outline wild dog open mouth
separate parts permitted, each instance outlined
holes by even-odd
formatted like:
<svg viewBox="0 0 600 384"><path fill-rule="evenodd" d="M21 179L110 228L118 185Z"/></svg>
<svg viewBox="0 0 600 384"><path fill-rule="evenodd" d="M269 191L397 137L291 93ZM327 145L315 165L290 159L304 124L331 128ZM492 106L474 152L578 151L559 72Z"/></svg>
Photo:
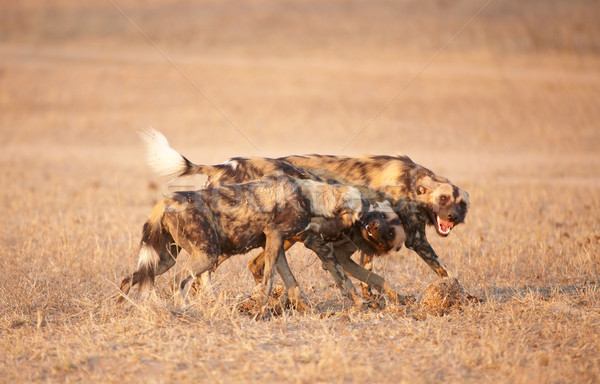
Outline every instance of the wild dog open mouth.
<svg viewBox="0 0 600 384"><path fill-rule="evenodd" d="M435 214L435 221L436 229L439 235L444 236L448 236L454 225L454 223L452 222L446 221L440 218L439 215Z"/></svg>
<svg viewBox="0 0 600 384"><path fill-rule="evenodd" d="M379 242L374 236L371 231L371 227L370 224L364 224L363 227L368 239L373 242L379 244Z"/></svg>
<svg viewBox="0 0 600 384"><path fill-rule="evenodd" d="M371 234L371 229L369 225L366 225L365 228L367 235L371 240L375 240L375 239L372 233Z"/></svg>

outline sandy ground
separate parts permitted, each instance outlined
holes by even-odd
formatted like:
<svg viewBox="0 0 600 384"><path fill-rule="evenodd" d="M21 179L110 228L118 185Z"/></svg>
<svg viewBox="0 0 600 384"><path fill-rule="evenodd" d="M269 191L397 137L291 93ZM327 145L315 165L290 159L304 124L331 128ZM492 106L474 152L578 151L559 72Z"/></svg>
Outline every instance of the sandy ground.
<svg viewBox="0 0 600 384"><path fill-rule="evenodd" d="M551 1L546 3L447 1L424 4L405 2L158 2L73 2L68 0L38 4L2 2L0 29L0 197L3 209L0 225L0 382L133 381L280 382L532 382L594 382L600 379L600 293L598 287L600 236L600 35L596 3ZM289 311L272 321L256 322L234 308L254 285L245 266L251 255L239 256L225 263L215 276L218 299L195 296L192 310L182 315L167 310L177 306L168 283L185 262L157 281L161 305L134 301L119 308L113 303L121 277L136 266L140 228L161 193L198 180L177 181L169 186L149 170L136 132L150 126L163 132L175 148L197 163L220 163L232 156L271 156L308 153L346 154L406 154L470 192L472 206L466 221L445 240L430 232L431 243L468 292L486 299L444 316L413 316L405 308L389 304L380 309L353 311L310 252L296 245L287 257L303 290L317 311L306 316ZM405 249L376 261L376 270L402 292L419 297L436 277L415 254Z"/></svg>

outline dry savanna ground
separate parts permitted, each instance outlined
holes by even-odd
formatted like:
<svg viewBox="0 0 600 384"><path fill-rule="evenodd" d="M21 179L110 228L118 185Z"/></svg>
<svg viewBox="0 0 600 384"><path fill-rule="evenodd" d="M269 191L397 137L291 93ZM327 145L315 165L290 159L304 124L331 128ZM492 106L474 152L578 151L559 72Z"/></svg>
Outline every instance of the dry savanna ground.
<svg viewBox="0 0 600 384"><path fill-rule="evenodd" d="M600 32L597 1L389 1L191 2L78 1L63 0L46 2L0 2L0 328L0 382L500 382L587 383L600 381ZM466 221L444 240L429 232L431 243L468 292L483 298L439 317L389 303L362 311L353 310L309 251L297 244L287 254L302 289L316 310L302 315L289 310L267 321L256 321L235 308L255 286L246 265L252 254L229 259L214 275L216 299L201 293L191 296L188 311L181 312L170 288L172 279L186 267L186 259L157 281L158 303L141 300L135 295L122 306L114 305L121 277L135 268L141 228L154 203L166 190L195 184L196 180L176 181L170 186L149 171L136 132L150 125L164 132L173 146L198 163L218 163L232 156L269 156L310 152L355 155L404 153L470 192L472 206ZM375 269L400 291L420 298L436 277L414 252L403 250L375 261Z"/></svg>

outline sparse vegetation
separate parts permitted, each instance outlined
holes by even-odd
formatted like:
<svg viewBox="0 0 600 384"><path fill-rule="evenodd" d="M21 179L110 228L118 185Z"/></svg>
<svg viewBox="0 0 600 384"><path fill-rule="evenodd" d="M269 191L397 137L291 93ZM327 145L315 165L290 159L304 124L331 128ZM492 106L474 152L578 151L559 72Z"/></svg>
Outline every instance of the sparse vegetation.
<svg viewBox="0 0 600 384"><path fill-rule="evenodd" d="M40 5L2 4L3 22L0 27L0 198L0 382L139 382L143 381L266 382L595 382L600 380L600 156L600 71L597 2L493 2L404 92L397 93L483 4L475 1L438 2L425 5L393 2L189 3L117 3L210 99L210 103L109 2L89 4L63 0ZM185 256L172 271L157 279L158 302L137 299L115 306L122 274L135 268L141 227L155 201L168 189L197 185L199 180L179 180L168 187L148 170L136 132L149 124L166 133L174 147L198 161L215 164L233 156L267 156L309 152L338 153L356 132L365 129L342 153L404 153L470 192L472 206L466 221L443 240L430 231L432 244L467 292L485 299L482 303L468 302L440 317L382 301L382 308L357 311L343 300L316 258L298 244L287 253L290 265L315 312L307 315L288 310L268 321L256 321L236 308L249 296L254 285L246 264L251 255L233 258L222 265L214 276L217 298L200 293L190 299L191 309L182 313L172 292L172 278L186 267ZM402 292L420 298L436 277L414 253L405 249L389 257L375 260L375 268ZM259 148L254 147L211 103L217 105ZM371 123L371 118L397 94L393 102Z"/></svg>

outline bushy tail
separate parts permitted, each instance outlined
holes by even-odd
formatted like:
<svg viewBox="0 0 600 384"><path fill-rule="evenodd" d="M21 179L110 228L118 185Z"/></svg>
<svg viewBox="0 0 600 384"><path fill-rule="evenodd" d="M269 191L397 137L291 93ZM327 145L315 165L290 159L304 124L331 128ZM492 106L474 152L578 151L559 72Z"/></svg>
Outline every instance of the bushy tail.
<svg viewBox="0 0 600 384"><path fill-rule="evenodd" d="M165 247L162 240L163 236L162 232L163 230L161 222L165 207L164 201L160 201L155 207L148 221L144 224L138 263L138 282L140 291L145 291L153 288L156 270L160 262L160 250Z"/></svg>
<svg viewBox="0 0 600 384"><path fill-rule="evenodd" d="M177 177L187 175L191 175L199 173L205 173L205 169L211 166L196 165L187 159L187 158L171 148L165 136L156 130L150 128L139 133L140 137L145 142L146 150L147 162L154 172L162 176Z"/></svg>

